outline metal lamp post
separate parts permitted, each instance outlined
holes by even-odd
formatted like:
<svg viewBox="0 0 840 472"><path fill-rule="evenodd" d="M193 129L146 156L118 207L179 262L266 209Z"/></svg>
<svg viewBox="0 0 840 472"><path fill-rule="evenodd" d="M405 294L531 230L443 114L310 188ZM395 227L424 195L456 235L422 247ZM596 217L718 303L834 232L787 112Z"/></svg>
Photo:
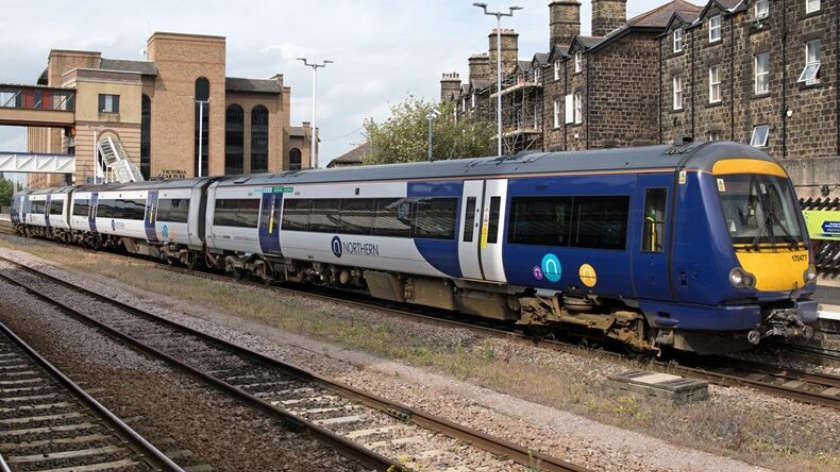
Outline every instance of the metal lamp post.
<svg viewBox="0 0 840 472"><path fill-rule="evenodd" d="M307 58L296 58L306 66L312 68L313 74L312 109L312 118L311 153L310 159L314 167L318 169L318 163L316 159L316 135L317 131L316 122L316 98L317 76L317 69L326 67L327 64L331 64L334 62L330 60L325 60L320 63L309 63Z"/></svg>
<svg viewBox="0 0 840 472"><path fill-rule="evenodd" d="M502 85L501 54L501 17L512 17L515 11L522 10L522 7L516 6L510 6L508 13L487 11L487 3L473 3L473 5L482 9L485 15L495 16L497 20L497 26L496 30L497 36L497 121L498 143L498 156L502 156L502 131L501 94Z"/></svg>
<svg viewBox="0 0 840 472"><path fill-rule="evenodd" d="M202 177L203 157L203 122L204 110L205 106L209 103L209 98L208 100L204 100L194 99L199 105L199 128L198 151L198 164L197 177Z"/></svg>
<svg viewBox="0 0 840 472"><path fill-rule="evenodd" d="M433 129L434 121L439 114L437 110L433 109L428 113L426 117L428 122L428 160L429 162L433 161Z"/></svg>

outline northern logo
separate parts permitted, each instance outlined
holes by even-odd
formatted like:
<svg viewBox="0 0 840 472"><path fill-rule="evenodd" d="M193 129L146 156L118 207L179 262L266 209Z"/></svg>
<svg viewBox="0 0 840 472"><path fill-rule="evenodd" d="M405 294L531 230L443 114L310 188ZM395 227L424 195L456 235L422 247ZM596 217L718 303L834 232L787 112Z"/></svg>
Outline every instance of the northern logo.
<svg viewBox="0 0 840 472"><path fill-rule="evenodd" d="M342 255L343 251L341 241L339 237L335 235L332 239L331 244L332 251L334 255L339 259Z"/></svg>

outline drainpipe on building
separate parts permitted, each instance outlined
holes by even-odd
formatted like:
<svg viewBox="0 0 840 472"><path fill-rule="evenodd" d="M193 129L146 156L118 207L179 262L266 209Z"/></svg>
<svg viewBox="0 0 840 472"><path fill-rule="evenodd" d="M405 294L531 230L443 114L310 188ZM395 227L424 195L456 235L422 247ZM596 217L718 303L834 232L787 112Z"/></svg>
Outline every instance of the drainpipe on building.
<svg viewBox="0 0 840 472"><path fill-rule="evenodd" d="M689 52L691 54L690 67L690 85L691 91L690 95L691 99L691 111L690 134L693 140L696 138L695 133L695 71L695 58L694 31L696 30L692 30L689 38L691 45Z"/></svg>
<svg viewBox="0 0 840 472"><path fill-rule="evenodd" d="M835 36L833 44L835 49L835 88L834 86L836 101L836 118L835 127L837 130L837 147L836 154L840 156L840 90L837 89L840 87L840 36L840 12L836 11L838 6L834 5L835 11L834 15L835 21L835 28L834 32Z"/></svg>
<svg viewBox="0 0 840 472"><path fill-rule="evenodd" d="M735 134L735 119L734 114L735 110L735 106L734 102L735 98L735 48L734 34L735 28L735 15L731 15L730 18L730 95L730 134L732 141L736 141Z"/></svg>
<svg viewBox="0 0 840 472"><path fill-rule="evenodd" d="M782 133L782 158L787 159L787 123L788 117L787 94L787 83L788 79L787 68L787 39L788 35L787 18L787 0L782 0L782 34L781 38L782 44L782 73L783 77L782 84L782 102L781 107Z"/></svg>
<svg viewBox="0 0 840 472"><path fill-rule="evenodd" d="M590 136L590 93L591 89L590 80L590 55L585 55L585 61L584 65L586 69L586 74L585 78L586 84L585 91L586 95L585 118L586 150L589 150L591 147Z"/></svg>
<svg viewBox="0 0 840 472"><path fill-rule="evenodd" d="M662 100L663 90L662 84L663 78L663 55L662 46L663 40L660 40L659 45L659 69L658 74L659 78L658 85L658 114L657 118L658 122L658 127L659 143L663 143L664 139L663 133L662 118L664 112L663 109L663 98Z"/></svg>

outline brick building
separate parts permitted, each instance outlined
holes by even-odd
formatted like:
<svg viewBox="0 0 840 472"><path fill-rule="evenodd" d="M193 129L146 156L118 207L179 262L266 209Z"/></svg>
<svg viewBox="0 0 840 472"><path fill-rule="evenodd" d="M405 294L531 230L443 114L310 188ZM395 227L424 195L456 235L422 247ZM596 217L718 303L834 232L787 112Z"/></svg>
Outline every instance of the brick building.
<svg viewBox="0 0 840 472"><path fill-rule="evenodd" d="M40 86L74 91L74 123L66 128L28 127L28 151L45 153L70 153L76 155L76 173L69 181L77 183L89 182L94 176L96 142L108 136L117 138L130 159L137 164L146 178L166 177L183 178L199 174L204 175L219 175L249 172L267 172L311 166L309 144L312 130L306 121L301 127L290 125L290 87L285 85L282 73L265 80L226 77L226 42L225 37L157 32L148 39L145 61L106 59L100 52L86 51L50 50L47 68L38 80ZM62 184L67 180L62 174L39 174L29 177L32 187Z"/></svg>
<svg viewBox="0 0 840 472"><path fill-rule="evenodd" d="M824 0L711 0L702 6L675 0L626 20L626 0L592 0L592 36L580 35L580 3L576 0L554 0L548 6L550 33L547 53L536 53L530 61L517 61L513 70L504 70L502 111L506 154L527 150L570 150L666 143L685 138L700 140L733 140L761 146L785 162L795 181L801 185L816 185L820 179L840 180L840 167L835 157L840 155L840 99L837 60L840 23L840 2ZM477 72L475 56L470 58L470 78L462 85L457 74L448 73L441 83L442 98L460 101L459 116L479 116L495 122L495 80ZM541 99L541 118L531 107ZM487 57L494 58L492 40ZM512 30L504 31L510 38L517 38ZM514 61L502 53L507 65ZM517 48L508 46L509 55Z"/></svg>

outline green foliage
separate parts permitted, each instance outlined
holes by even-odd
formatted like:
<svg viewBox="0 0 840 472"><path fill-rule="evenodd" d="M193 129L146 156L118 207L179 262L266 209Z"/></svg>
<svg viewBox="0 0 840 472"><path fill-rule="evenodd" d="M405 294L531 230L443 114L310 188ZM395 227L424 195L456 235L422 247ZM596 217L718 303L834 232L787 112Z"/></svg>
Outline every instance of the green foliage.
<svg viewBox="0 0 840 472"><path fill-rule="evenodd" d="M439 113L433 124L433 159L438 160L495 155L494 126L486 121L470 119L455 119L455 104L449 102L433 103L410 96L407 99L391 108L391 117L381 124L371 119L366 120L364 125L367 141L370 145L370 151L363 159L364 164L377 164L425 161L428 157L428 124L427 115L436 108Z"/></svg>
<svg viewBox="0 0 840 472"><path fill-rule="evenodd" d="M14 191L14 185L11 181L4 179L0 178L0 207L7 207L11 206L11 202Z"/></svg>

